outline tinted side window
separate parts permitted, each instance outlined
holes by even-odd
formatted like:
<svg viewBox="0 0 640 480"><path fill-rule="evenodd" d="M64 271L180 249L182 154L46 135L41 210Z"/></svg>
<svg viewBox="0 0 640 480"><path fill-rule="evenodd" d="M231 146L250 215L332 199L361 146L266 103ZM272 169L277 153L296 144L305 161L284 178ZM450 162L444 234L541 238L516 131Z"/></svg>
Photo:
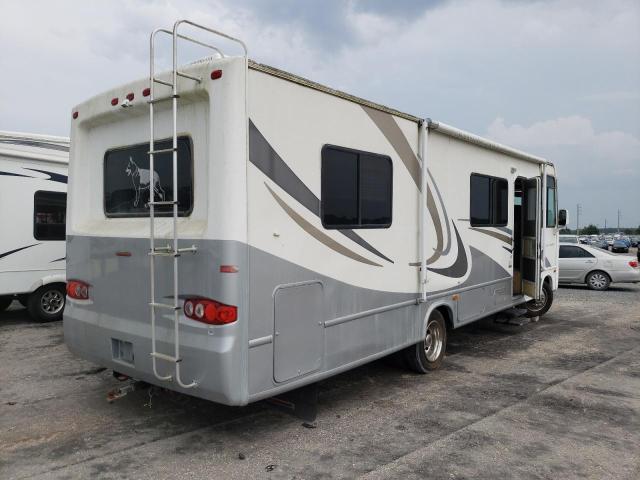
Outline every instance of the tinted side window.
<svg viewBox="0 0 640 480"><path fill-rule="evenodd" d="M508 222L508 210L509 206L508 195L508 182L504 179L494 179L494 192L495 204L494 208L495 212L495 217L493 220L496 225L506 226Z"/></svg>
<svg viewBox="0 0 640 480"><path fill-rule="evenodd" d="M499 178L476 174L472 174L470 184L470 222L471 226L506 226L508 222L509 199L508 190L508 183L506 179Z"/></svg>
<svg viewBox="0 0 640 480"><path fill-rule="evenodd" d="M36 240L51 241L56 241L65 240L66 204L66 193L62 192L36 191L34 195L34 237Z"/></svg>
<svg viewBox="0 0 640 480"><path fill-rule="evenodd" d="M491 223L490 212L491 178L475 174L471 176L470 193L470 221L472 226L477 226L488 225Z"/></svg>
<svg viewBox="0 0 640 480"><path fill-rule="evenodd" d="M153 190L156 201L174 201L173 183L172 152L167 152L154 155L154 173L149 172L149 143L136 145L107 151L104 158L104 210L107 217L130 217L149 216L148 203ZM189 215L193 207L193 163L191 143L189 137L178 137L178 191L176 197L180 216ZM159 216L170 216L173 209L172 205L155 206L155 214ZM172 145L171 139L154 142L154 150L170 149Z"/></svg>
<svg viewBox="0 0 640 480"><path fill-rule="evenodd" d="M555 178L551 176L547 176L547 196L546 203L547 201L546 224L546 228L552 228L556 227L557 223L557 202L556 185Z"/></svg>
<svg viewBox="0 0 640 480"><path fill-rule="evenodd" d="M359 184L360 204L360 223L363 225L390 225L392 215L391 206L392 186L391 182L392 174L392 166L391 161L382 157L364 154L360 154L360 180Z"/></svg>
<svg viewBox="0 0 640 480"><path fill-rule="evenodd" d="M321 214L323 226L327 228L385 228L390 226L392 221L392 163L390 157L333 146L325 146L322 151L321 196Z"/></svg>
<svg viewBox="0 0 640 480"><path fill-rule="evenodd" d="M574 246L560 246L559 254L560 258L593 258L594 256L590 253L580 247Z"/></svg>
<svg viewBox="0 0 640 480"><path fill-rule="evenodd" d="M347 226L357 224L358 220L358 155L352 152L333 149L328 149L323 152L322 165L322 198L323 222L327 225L338 226Z"/></svg>

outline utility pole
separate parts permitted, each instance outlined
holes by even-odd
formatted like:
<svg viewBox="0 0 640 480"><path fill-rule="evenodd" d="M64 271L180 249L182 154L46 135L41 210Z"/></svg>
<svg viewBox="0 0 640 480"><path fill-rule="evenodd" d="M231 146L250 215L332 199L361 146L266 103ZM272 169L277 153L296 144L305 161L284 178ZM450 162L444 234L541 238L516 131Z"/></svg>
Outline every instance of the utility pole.
<svg viewBox="0 0 640 480"><path fill-rule="evenodd" d="M607 221L605 217L604 226L604 230L605 232L603 233L606 233L607 223Z"/></svg>
<svg viewBox="0 0 640 480"><path fill-rule="evenodd" d="M621 211L622 210L618 209L617 214L617 228L619 234L620 232L620 223Z"/></svg>
<svg viewBox="0 0 640 480"><path fill-rule="evenodd" d="M580 214L582 210L582 208L580 204L577 204L577 214L576 231L576 235L580 236L579 235L579 224Z"/></svg>

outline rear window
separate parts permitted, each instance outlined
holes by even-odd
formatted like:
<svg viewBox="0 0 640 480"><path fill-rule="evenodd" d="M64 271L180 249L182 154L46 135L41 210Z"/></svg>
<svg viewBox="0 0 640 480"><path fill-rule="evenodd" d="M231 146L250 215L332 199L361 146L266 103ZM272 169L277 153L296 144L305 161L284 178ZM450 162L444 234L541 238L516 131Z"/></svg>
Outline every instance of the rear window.
<svg viewBox="0 0 640 480"><path fill-rule="evenodd" d="M155 201L174 201L172 165L172 153L168 152L154 155L154 175L149 174L149 143L108 150L104 158L104 210L107 217L140 217L149 216L148 204L151 192L155 191ZM178 189L177 196L179 216L188 216L193 208L193 163L192 146L189 136L178 137L178 172L177 179ZM155 211L156 216L170 216L172 212L172 205L156 206ZM171 149L173 140L168 139L154 142L154 150Z"/></svg>

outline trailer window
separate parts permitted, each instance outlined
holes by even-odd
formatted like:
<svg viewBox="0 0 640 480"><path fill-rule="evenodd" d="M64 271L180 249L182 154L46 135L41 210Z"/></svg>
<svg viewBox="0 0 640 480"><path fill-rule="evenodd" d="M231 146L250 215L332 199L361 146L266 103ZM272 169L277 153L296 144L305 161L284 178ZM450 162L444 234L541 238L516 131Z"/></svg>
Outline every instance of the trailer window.
<svg viewBox="0 0 640 480"><path fill-rule="evenodd" d="M328 229L359 228L388 228L392 222L392 164L391 157L333 146L325 146L322 151L321 182L321 215L323 226Z"/></svg>
<svg viewBox="0 0 640 480"><path fill-rule="evenodd" d="M149 142L137 145L114 149L107 151L104 158L104 210L107 217L149 217L148 204L151 192L154 191L156 201L174 201L173 183L172 152L167 152L154 155L154 172L152 176L149 171ZM193 167L192 146L189 136L178 137L178 189L177 196L179 216L188 216L193 208ZM155 215L160 216L171 216L173 207L169 205L155 206ZM170 149L172 145L171 139L154 142L154 150Z"/></svg>
<svg viewBox="0 0 640 480"><path fill-rule="evenodd" d="M470 187L470 222L471 226L506 226L508 222L509 196L508 193L508 183L506 179L477 174L471 174Z"/></svg>
<svg viewBox="0 0 640 480"><path fill-rule="evenodd" d="M547 199L546 228L552 228L556 227L557 223L557 203L556 184L554 176L547 176Z"/></svg>
<svg viewBox="0 0 640 480"><path fill-rule="evenodd" d="M44 241L58 241L65 240L66 200L66 193L62 192L40 191L36 191L34 195L34 239Z"/></svg>

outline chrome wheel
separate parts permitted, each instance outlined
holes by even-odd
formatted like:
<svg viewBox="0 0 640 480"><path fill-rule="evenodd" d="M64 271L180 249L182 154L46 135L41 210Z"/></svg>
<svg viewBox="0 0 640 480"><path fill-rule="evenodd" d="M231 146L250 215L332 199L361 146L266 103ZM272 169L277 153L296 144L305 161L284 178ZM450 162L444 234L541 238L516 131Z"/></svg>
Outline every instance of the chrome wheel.
<svg viewBox="0 0 640 480"><path fill-rule="evenodd" d="M592 288L600 290L606 288L608 282L608 278L604 274L599 272L594 272L596 273L591 274L589 278L589 284Z"/></svg>
<svg viewBox="0 0 640 480"><path fill-rule="evenodd" d="M547 301L547 297L546 292L544 288L542 288L539 300L534 300L530 301L527 308L530 312L537 312L543 310L546 305Z"/></svg>
<svg viewBox="0 0 640 480"><path fill-rule="evenodd" d="M444 343L444 332L441 324L438 321L430 320L427 326L426 336L424 342L424 348L426 357L429 362L433 362L438 359L442 351Z"/></svg>
<svg viewBox="0 0 640 480"><path fill-rule="evenodd" d="M48 314L53 315L59 313L64 307L64 297L61 292L55 289L44 292L41 298L40 303L42 310Z"/></svg>

